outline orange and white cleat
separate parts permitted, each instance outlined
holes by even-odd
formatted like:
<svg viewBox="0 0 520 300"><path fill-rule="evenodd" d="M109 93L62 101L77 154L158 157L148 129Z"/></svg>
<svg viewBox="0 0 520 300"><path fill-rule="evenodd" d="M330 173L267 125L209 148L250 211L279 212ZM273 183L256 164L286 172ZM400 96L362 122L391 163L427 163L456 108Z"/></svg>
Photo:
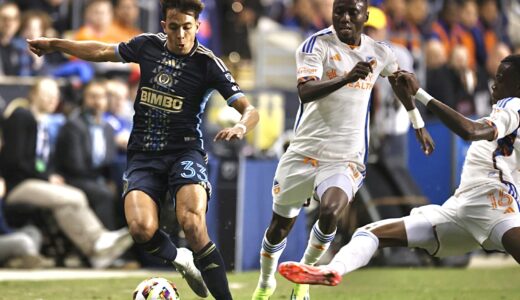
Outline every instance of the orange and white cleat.
<svg viewBox="0 0 520 300"><path fill-rule="evenodd" d="M285 262L280 264L278 270L281 275L290 281L300 284L322 285L331 286L336 286L341 282L342 278L337 271L324 267L318 267L307 265L302 263L294 262Z"/></svg>

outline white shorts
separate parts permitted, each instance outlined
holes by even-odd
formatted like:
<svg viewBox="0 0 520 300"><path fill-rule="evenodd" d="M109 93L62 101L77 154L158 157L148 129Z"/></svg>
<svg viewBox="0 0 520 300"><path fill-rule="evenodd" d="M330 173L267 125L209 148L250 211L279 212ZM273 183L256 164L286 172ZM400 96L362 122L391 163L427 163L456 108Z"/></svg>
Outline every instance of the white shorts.
<svg viewBox="0 0 520 300"><path fill-rule="evenodd" d="M413 209L410 215L421 214L434 226L439 244L439 248L432 255L442 257L466 253L481 247L487 250L493 250L504 251L501 239L504 233L513 227L520 227L519 205L517 199L508 193L506 187L501 188L488 186L466 192L450 198L441 206L437 205L428 205Z"/></svg>
<svg viewBox="0 0 520 300"><path fill-rule="evenodd" d="M331 182L331 186L336 186L344 190L351 200L363 182L364 176L364 171L360 170L355 163L346 161L332 162L320 162L306 157L289 150L282 157L277 167L273 184L272 194L273 196L273 211L279 215L288 218L294 218L298 215L304 203L310 198L317 187L323 182L335 175L340 175L338 180Z"/></svg>

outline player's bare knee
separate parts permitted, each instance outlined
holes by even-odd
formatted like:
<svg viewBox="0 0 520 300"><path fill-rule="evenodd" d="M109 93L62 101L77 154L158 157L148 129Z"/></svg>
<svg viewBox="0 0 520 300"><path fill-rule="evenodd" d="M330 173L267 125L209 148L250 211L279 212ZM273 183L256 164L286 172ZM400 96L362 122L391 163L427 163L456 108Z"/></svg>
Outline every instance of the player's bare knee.
<svg viewBox="0 0 520 300"><path fill-rule="evenodd" d="M128 224L129 231L134 240L139 243L144 243L150 240L158 229L159 228L152 223L154 222L148 222L145 220L130 220Z"/></svg>
<svg viewBox="0 0 520 300"><path fill-rule="evenodd" d="M180 224L185 234L189 237L196 237L200 235L200 232L205 230L205 224L204 215L196 212L187 212L189 213L185 213L181 220L179 220L179 224Z"/></svg>

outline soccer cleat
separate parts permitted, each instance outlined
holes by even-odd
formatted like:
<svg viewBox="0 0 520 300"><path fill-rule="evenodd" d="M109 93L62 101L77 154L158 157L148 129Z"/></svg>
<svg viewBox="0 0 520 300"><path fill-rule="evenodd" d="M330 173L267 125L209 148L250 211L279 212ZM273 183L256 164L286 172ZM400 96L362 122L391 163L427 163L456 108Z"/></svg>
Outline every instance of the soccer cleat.
<svg viewBox="0 0 520 300"><path fill-rule="evenodd" d="M194 265L193 255L191 251L185 248L177 248L177 255L176 260L172 262L177 271L179 272L186 281L190 287L199 297L206 298L209 296L209 292L205 283L198 268Z"/></svg>
<svg viewBox="0 0 520 300"><path fill-rule="evenodd" d="M310 300L309 285L307 284L296 284L291 293L290 300Z"/></svg>
<svg viewBox="0 0 520 300"><path fill-rule="evenodd" d="M306 284L334 286L338 285L342 278L336 271L322 267L317 267L306 265L301 263L293 262L285 262L279 265L279 272L282 276L291 281L295 283L302 284Z"/></svg>
<svg viewBox="0 0 520 300"><path fill-rule="evenodd" d="M252 298L252 300L268 300L273 294L275 290L275 288L271 288L269 287L263 288L259 286L258 285L254 292Z"/></svg>

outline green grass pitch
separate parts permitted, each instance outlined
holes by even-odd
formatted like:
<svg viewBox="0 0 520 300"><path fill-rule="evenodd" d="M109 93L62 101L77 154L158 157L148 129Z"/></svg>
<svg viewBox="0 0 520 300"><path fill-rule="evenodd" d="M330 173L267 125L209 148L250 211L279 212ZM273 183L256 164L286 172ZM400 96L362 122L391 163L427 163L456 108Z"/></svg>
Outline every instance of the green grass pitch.
<svg viewBox="0 0 520 300"><path fill-rule="evenodd" d="M393 300L413 299L428 300L476 300L480 299L493 300L520 299L520 268L510 267L497 269L433 269L427 268L409 269L370 268L356 272L345 277L342 283L336 287L311 287L311 299L322 300L334 299L363 300L376 299ZM84 300L130 300L133 289L144 278L136 277L129 277L120 279L38 281L0 281L0 300L69 300L73 299ZM229 278L234 300L250 299L258 277L257 271L238 274L230 274ZM175 282L178 287L182 300L192 300L199 299L190 290L186 284L177 274L167 273L157 273L156 276L164 276ZM278 289L272 300L289 299L292 284L282 278L278 277Z"/></svg>

